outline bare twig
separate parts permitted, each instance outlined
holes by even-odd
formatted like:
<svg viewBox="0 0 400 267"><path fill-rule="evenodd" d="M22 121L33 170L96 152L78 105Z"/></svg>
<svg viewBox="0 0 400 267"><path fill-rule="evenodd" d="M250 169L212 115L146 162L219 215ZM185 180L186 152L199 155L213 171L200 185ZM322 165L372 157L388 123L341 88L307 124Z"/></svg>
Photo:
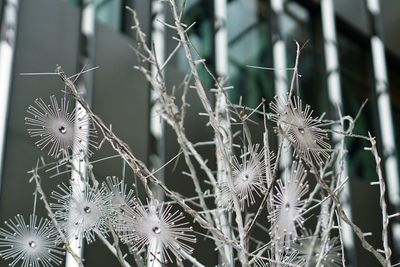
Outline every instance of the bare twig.
<svg viewBox="0 0 400 267"><path fill-rule="evenodd" d="M106 126L98 116L94 114L84 99L78 94L74 84L67 77L60 66L57 66L56 72L69 89L73 97L80 103L94 123L100 130L103 134L105 138L127 163L136 175L140 178L144 185L149 196L153 195L152 194L148 186L148 181L150 181L161 188L166 195L175 201L179 205L198 222L200 226L216 235L222 242L226 242L233 245L233 246L238 249L242 248L236 242L226 237L222 232L211 225L201 216L194 210L187 205L176 193L172 191L163 183L158 180L147 168L144 163L137 159L126 144L121 140Z"/></svg>
<svg viewBox="0 0 400 267"><path fill-rule="evenodd" d="M39 161L38 161L36 166L37 167L32 170L29 172L33 175L30 179L30 181L34 180L36 185L36 189L37 191L40 195L40 199L43 203L47 212L61 239L64 244L64 246L67 251L74 259L78 264L80 267L84 267L82 260L73 250L70 245L70 244L55 217L55 215L52 210L49 203L48 203L46 195L44 192L40 182L40 177L37 171L39 166Z"/></svg>
<svg viewBox="0 0 400 267"><path fill-rule="evenodd" d="M368 133L370 140L371 147L366 149L370 150L374 157L376 164L376 172L378 176L380 189L380 203L382 215L382 238L384 250L385 258L385 267L391 266L390 258L392 253L390 247L389 248L388 233L389 219L387 211L387 205L385 199L386 186L385 183L380 165L381 161L376 147L376 143L375 138L372 137L370 133Z"/></svg>

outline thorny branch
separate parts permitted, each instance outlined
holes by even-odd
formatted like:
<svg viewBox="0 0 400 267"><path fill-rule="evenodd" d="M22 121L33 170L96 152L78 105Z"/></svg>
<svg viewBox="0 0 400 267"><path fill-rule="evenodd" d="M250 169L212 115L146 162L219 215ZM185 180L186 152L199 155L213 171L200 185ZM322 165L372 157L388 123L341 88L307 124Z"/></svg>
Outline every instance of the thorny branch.
<svg viewBox="0 0 400 267"><path fill-rule="evenodd" d="M338 197L330 188L324 180L317 174L314 176L323 189L330 195L335 205L339 215L343 220L345 222L350 225L353 231L359 239L362 245L367 251L371 252L374 256L382 265L382 266L386 266L385 259L382 255L380 255L378 251L366 240L364 235L362 231L358 226L353 223L343 209L340 201Z"/></svg>
<svg viewBox="0 0 400 267"><path fill-rule="evenodd" d="M69 242L61 229L61 228L47 200L46 194L45 194L41 185L40 178L40 177L37 171L39 167L39 161L38 161L35 169L31 170L30 172L32 175L30 181L34 180L36 185L36 189L37 191L40 195L40 200L42 200L46 210L56 229L61 238L66 250L74 259L78 264L80 267L84 267L82 260L73 250L71 247Z"/></svg>
<svg viewBox="0 0 400 267"><path fill-rule="evenodd" d="M186 94L189 86L191 74L184 79L183 84L182 107L179 115L179 111L175 105L173 97L169 96L167 92L166 84L160 72L161 72L162 67L160 67L156 58L152 51L147 45L145 35L141 30L140 25L134 10L128 8L133 14L134 28L137 34L139 42L138 46L143 48L144 52L139 52L138 49L134 49L137 54L143 61L148 62L158 71L154 76L147 69L142 66L135 67L142 72L158 96L158 100L164 107L164 113L161 114L162 118L173 128L177 136L177 140L181 148L187 166L190 172L190 176L192 180L202 208L204 210L208 210L196 171L192 162L191 157L194 157L215 188L217 183L213 174L203 158L197 151L192 143L187 139L184 129L183 121L185 117L187 104L186 101ZM214 221L209 213L205 213L205 218L210 225L214 225ZM215 224L218 224L218 220L215 220ZM213 232L210 233L214 235Z"/></svg>
<svg viewBox="0 0 400 267"><path fill-rule="evenodd" d="M278 208L275 199L281 197L273 194L276 182L279 178L278 162L283 152L286 133L278 144L275 162L271 159L267 121L278 114L268 114L265 109L265 99L254 109L231 103L223 86L226 80L217 80L207 66L188 37L188 32L194 24L187 26L182 22L183 6L179 8L176 0L164 0L169 6L173 21L171 24L161 21L164 25L175 32L177 44L164 62L159 64L153 43L149 46L146 36L141 29L135 11L129 8L133 16L134 28L138 42L134 50L140 64L134 67L141 72L152 87L162 108L159 113L175 132L180 151L176 157L182 155L187 169L181 172L191 178L196 196L188 198L172 190L154 176L156 172L149 171L146 165L138 159L127 145L95 114L78 92L73 81L67 77L62 68L58 65L55 72L61 79L72 96L83 108L107 141L141 181L150 200L154 199L151 184L161 189L165 195L171 199L170 203L176 203L198 223L208 234L196 233L215 241L215 249L219 254L219 259L229 266L235 266L235 261L239 260L242 266L251 266L255 262L263 261L262 266L267 266L264 261L272 265L299 266L299 261L292 261L287 251L280 251L276 241L281 237L270 235L270 242L265 245L251 234L255 225L259 225L258 219L265 209L270 216ZM323 130L326 134L330 133L338 138L336 149L326 149L330 158L322 166L317 166L303 154L293 151L296 160L303 161L317 181L313 191L307 193L303 205L298 210L299 214L312 216L311 211L320 210L314 234L311 240L311 248L322 252L317 256L310 254L303 259L306 264L314 263L320 267L325 260L323 252L330 246L331 233L336 227L340 228L340 219L348 224L360 240L363 247L374 255L383 266L390 266L391 251L389 245L388 233L389 219L395 215L388 216L385 198L386 189L380 166L380 158L377 152L375 138L353 134L354 124L360 114L360 110L355 119L340 116L340 120L320 120L320 127L332 126L330 130ZM380 185L380 201L383 225L382 230L383 250L376 249L366 239L366 235L356 226L345 212L339 197L343 187L349 178L344 177L345 137L359 138L370 141L371 147L367 148L373 154L376 164L376 170L379 180L375 183ZM234 143L234 125L240 125L241 141L249 154L255 153L253 149L251 132L248 124L255 121L251 116L256 114L262 115L264 120L263 143L263 158L266 178L261 191L262 199L255 214L249 212L239 205L242 200L238 194L232 194L232 199L235 223L230 221L230 210L218 206L218 199L221 195L220 184L226 182L230 191L235 193L233 157L233 148L241 145ZM205 111L201 114L207 117L213 132L213 140L205 143L215 146L217 171L211 169L207 161L197 148L197 144L192 142L185 133L184 123L188 105L186 97L190 89L195 91ZM182 94L181 99L182 103L179 107L175 101L175 88L169 93L163 72L172 58L179 50L183 51L189 66L189 71L181 85ZM82 260L74 253L56 220L40 184L40 178L37 172L42 168L37 165L31 172L41 198L49 215L61 237L66 249L82 267ZM296 56L288 96L289 102L293 95L299 96L299 84L298 65L302 47L296 42ZM117 258L122 266L130 266L119 247L119 239L113 231L114 245L95 230L99 237ZM203 67L215 83L216 104L212 104L198 70L199 66ZM181 251L181 256L191 262L194 266L204 267L200 261L185 251ZM213 193L203 192L202 176L206 177L207 181L213 188ZM296 120L287 122L287 128L300 130L302 126ZM262 226L262 230L268 234L272 232L273 224L272 219L269 226ZM137 254L135 260L139 266L144 266L144 261ZM66 157L62 163L76 172L69 164L70 158ZM351 123L346 131L343 126L346 119ZM211 207L209 196L213 199L217 207ZM263 253L272 251L271 257L263 257ZM93 183L97 183L93 173L89 173ZM233 258L233 248L237 251L238 259ZM257 247L254 253L249 252L249 247ZM338 226L335 226L335 214L338 218ZM289 199L286 208L291 209ZM246 110L251 110L250 114L246 115ZM201 171L195 170L200 165ZM178 261L179 267L184 265ZM90 162L85 162L91 168ZM145 67L141 63L148 63ZM153 69L148 69L149 64Z"/></svg>
<svg viewBox="0 0 400 267"><path fill-rule="evenodd" d="M380 168L381 159L378 154L375 138L372 137L370 133L369 134L370 141L371 147L369 148L365 148L365 150L370 150L374 157L376 164L376 172L378 176L378 180L380 189L380 203L382 215L382 238L384 250L385 258L385 267L391 266L390 260L391 254L391 250L389 246L388 234L389 218L387 211L387 205L385 199L386 186L383 177L381 167Z"/></svg>
<svg viewBox="0 0 400 267"><path fill-rule="evenodd" d="M175 20L175 27L169 26L175 28L180 38L181 46L184 48L186 57L191 67L191 76L193 76L196 84L195 89L198 94L212 124L214 129L216 138L217 150L226 167L231 165L229 163L230 153L226 151L226 147L220 130L224 128L218 125L218 120L214 118L214 112L208 99L196 68L196 64L190 52L189 41L186 34L186 29L184 29L180 21L175 3L171 0L170 4ZM203 160L198 152L194 149L192 144L187 139L183 130L183 122L181 117L179 122L177 121L176 114L172 113L170 108L166 108L167 118L164 117L169 124L173 127L177 135L178 141L185 155L185 160L192 174L192 179L194 183L196 191L199 197L203 208L208 209L202 197L200 185L189 158L189 153L195 158L207 175L212 183L215 189L217 189L217 183L212 173ZM175 107L175 105L170 99L166 93L165 83L160 73L155 80L143 67L138 67L144 74L146 78L160 97L161 103L167 107L171 106ZM161 71L156 59L151 49L148 48L143 34L140 29L139 22L137 21L135 12L131 10L133 14L135 25L134 27L138 34L141 47L144 47L145 52L139 54L151 64L156 65L156 69ZM243 225L238 201L235 197L236 220L239 220L239 225ZM244 237L243 227L239 227L240 236ZM230 177L230 169L226 168L226 176ZM244 238L241 238L241 247L245 246ZM212 223L211 217L207 216L208 223ZM217 218L215 223L219 224ZM185 106L185 101L182 105ZM226 222L221 223L226 225ZM244 261L244 254L242 258Z"/></svg>
<svg viewBox="0 0 400 267"><path fill-rule="evenodd" d="M229 166L229 155L227 155L224 149L224 143L221 136L219 124L216 119L213 110L209 101L207 97L201 80L196 65L195 60L193 59L186 32L180 20L176 4L174 0L170 0L169 3L171 7L172 13L174 19L176 30L185 53L186 58L188 62L195 81L195 88L198 95L200 99L202 104L209 116L209 120L215 134L216 142L217 147L220 146L219 152L225 152L223 155L226 161L226 166ZM239 259L243 266L248 266L248 261L247 256L242 252L246 250L245 231L239 202L236 196L233 196L233 200L234 208L236 215L235 217L238 228L241 249L238 251L239 255ZM229 178L227 181L229 186L232 191L234 191L233 183ZM229 167L226 171L228 177L231 177L231 171Z"/></svg>
<svg viewBox="0 0 400 267"><path fill-rule="evenodd" d="M146 192L151 196L151 192L148 186L148 181L149 181L160 187L167 196L174 200L179 205L201 225L204 229L208 230L217 236L222 241L232 245L239 250L240 246L233 240L228 239L220 230L216 229L212 226L201 216L194 210L187 205L177 194L166 187L164 183L160 182L147 168L144 163L136 158L132 153L128 146L113 133L102 121L98 116L94 114L87 103L78 93L75 86L69 78L65 74L61 67L57 66L56 72L67 87L74 98L80 103L94 123L100 130L105 138L127 163L136 175L140 178L142 182L147 188Z"/></svg>

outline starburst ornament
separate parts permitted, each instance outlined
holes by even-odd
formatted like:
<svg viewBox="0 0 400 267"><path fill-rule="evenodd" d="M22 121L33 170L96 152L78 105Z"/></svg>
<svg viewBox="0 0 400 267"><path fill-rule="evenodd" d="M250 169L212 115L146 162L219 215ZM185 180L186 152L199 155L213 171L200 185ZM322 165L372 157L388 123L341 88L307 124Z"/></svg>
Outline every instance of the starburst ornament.
<svg viewBox="0 0 400 267"><path fill-rule="evenodd" d="M133 189L128 189L127 183L126 185L123 180L119 180L119 178L115 176L108 176L105 183L103 183L103 187L104 187L107 193L111 195L111 203L113 207L115 207L119 208L127 205L130 206L135 206L136 200Z"/></svg>
<svg viewBox="0 0 400 267"><path fill-rule="evenodd" d="M226 180L220 184L220 195L218 198L218 205L225 208L231 208L233 205L233 197L237 197L243 210L245 206L249 206L255 203L256 195L259 196L265 191L268 179L266 170L266 166L264 156L265 152L258 144L248 149L244 149L243 153L238 157L233 157L232 162L232 175L233 191ZM269 167L273 169L273 162L274 156L271 152L269 156Z"/></svg>
<svg viewBox="0 0 400 267"><path fill-rule="evenodd" d="M303 258L299 257L297 252L282 250L277 253L275 253L269 252L267 257L265 258L267 259L257 259L255 262L255 266L258 267L291 267L295 266L297 267L304 266L304 262L305 262ZM270 256L273 255L275 256Z"/></svg>
<svg viewBox="0 0 400 267"><path fill-rule="evenodd" d="M29 106L27 112L30 115L24 119L27 126L28 134L33 138L37 140L35 143L41 150L48 150L49 155L55 158L71 154L74 155L82 155L90 156L92 153L88 147L97 145L93 140L96 136L96 131L86 113L81 107L76 108L70 108L69 101L63 96L59 103L53 94L50 98L50 104L46 104L41 98L35 100L35 106Z"/></svg>
<svg viewBox="0 0 400 267"><path fill-rule="evenodd" d="M325 164L326 160L330 157L329 153L331 146L327 143L328 137L326 130L322 129L321 121L318 117L314 118L312 116L313 111L309 105L305 105L304 111L300 97L294 95L291 99L275 96L275 102L270 102L270 108L275 114L272 115L271 119L277 123L277 127L275 128L275 132L280 134L287 138L294 148L298 156L311 163L315 163L321 166Z"/></svg>
<svg viewBox="0 0 400 267"><path fill-rule="evenodd" d="M293 162L291 172L283 179L279 179L275 188L275 192L273 196L272 206L273 210L269 218L271 222L271 236L277 241L278 245L286 244L297 237L297 227L302 227L304 222L302 211L306 201L304 198L308 191L308 185L305 179L307 174L307 172L301 162Z"/></svg>
<svg viewBox="0 0 400 267"><path fill-rule="evenodd" d="M164 263L172 262L172 257L169 252L173 253L178 260L182 260L182 251L191 255L193 248L186 243L195 243L196 239L192 232L192 227L189 226L188 222L184 222L184 217L181 211L173 211L170 205L157 204L155 201L149 203L147 209L138 201L135 208L124 206L124 218L119 229L125 229L119 233L121 240L129 246L131 252L136 253L141 252L146 245L148 249L148 260Z"/></svg>
<svg viewBox="0 0 400 267"><path fill-rule="evenodd" d="M60 248L56 246L57 232L49 220L45 219L38 219L36 215L30 215L29 223L27 224L21 215L17 215L15 218L5 222L6 228L0 228L0 256L6 260L11 260L8 266L37 267L49 267L59 265L61 264L64 253Z"/></svg>
<svg viewBox="0 0 400 267"><path fill-rule="evenodd" d="M106 176L106 182L102 184L106 191L111 197L112 220L110 222L115 230L120 231L116 228L119 224L117 223L123 220L124 210L124 206L134 207L137 205L136 198L132 189L128 189L127 184L125 184L123 180L119 180L117 176Z"/></svg>
<svg viewBox="0 0 400 267"><path fill-rule="evenodd" d="M339 243L337 238L330 238L324 246L320 237L312 235L308 231L304 231L304 232L293 245L293 249L297 251L300 257L304 259L304 261L308 261L308 266L316 266L321 257L320 266L327 267L338 267L342 266L342 262L341 247Z"/></svg>
<svg viewBox="0 0 400 267"><path fill-rule="evenodd" d="M104 187L94 187L92 188L87 185L79 185L75 183L71 186L68 186L64 184L58 186L59 191L53 191L50 197L57 201L54 203L50 203L50 207L54 210L55 217L62 229L68 239L76 238L81 243L82 239L85 238L88 244L95 241L95 234L99 234L106 235L109 229L109 220L112 211L111 206L111 195L107 193Z"/></svg>

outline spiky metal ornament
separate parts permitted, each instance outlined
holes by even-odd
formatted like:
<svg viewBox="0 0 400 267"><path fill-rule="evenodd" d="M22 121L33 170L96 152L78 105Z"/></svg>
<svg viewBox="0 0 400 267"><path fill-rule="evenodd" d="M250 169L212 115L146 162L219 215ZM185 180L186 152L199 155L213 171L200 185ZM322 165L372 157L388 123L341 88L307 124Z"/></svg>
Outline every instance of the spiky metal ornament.
<svg viewBox="0 0 400 267"><path fill-rule="evenodd" d="M303 213L306 202L304 198L308 191L308 185L306 179L307 172L304 168L304 165L300 162L293 162L291 172L286 175L288 176L278 180L273 197L272 206L273 210L269 217L271 222L271 235L278 245L283 245L294 240L297 236L297 228L302 227L304 222Z"/></svg>
<svg viewBox="0 0 400 267"><path fill-rule="evenodd" d="M62 97L59 102L53 94L50 98L50 104L46 104L41 98L35 100L35 105L29 106L27 112L29 116L25 118L25 123L27 127L28 134L37 141L34 143L42 150L48 150L48 154L55 158L72 154L73 156L80 155L91 156L90 146L94 147L97 143L92 140L96 137L96 131L91 122L89 117L81 107L74 108L70 106L69 102L66 97Z"/></svg>
<svg viewBox="0 0 400 267"><path fill-rule="evenodd" d="M249 148L244 149L239 157L233 157L231 166L232 168L232 177L233 191L229 186L228 181L223 181L220 185L220 193L218 196L218 205L221 207L230 209L233 205L233 197L237 196L243 210L245 206L249 206L255 203L256 199L256 195L259 196L265 191L268 180L267 175L271 172L266 172L266 167L273 168L273 161L275 157L271 152L268 159L270 163L266 165L265 150L257 144Z"/></svg>
<svg viewBox="0 0 400 267"><path fill-rule="evenodd" d="M101 234L106 235L109 229L110 217L112 213L111 204L111 195L107 193L104 187L91 187L85 184L80 185L74 183L70 186L63 184L58 186L58 190L52 192L51 197L57 202L53 203L50 203L50 207L53 209L55 216L68 239L74 238L78 240L86 239L87 243L95 242L95 234Z"/></svg>
<svg viewBox="0 0 400 267"><path fill-rule="evenodd" d="M64 253L61 248L57 247L56 242L57 238L57 232L51 222L47 219L38 219L36 215L30 215L29 223L26 223L24 217L18 214L13 220L11 219L5 222L6 228L0 228L0 256L6 260L11 260L8 266L37 267L51 267L61 264Z"/></svg>
<svg viewBox="0 0 400 267"><path fill-rule="evenodd" d="M275 102L270 102L270 108L274 113L271 118L271 119L277 123L277 127L275 127L275 132L287 138L294 148L298 156L309 163L316 164L320 166L324 165L327 159L329 159L331 146L327 143L328 137L327 131L323 129L321 121L318 117L314 118L312 116L313 111L309 105L306 105L303 111L302 101L299 96L294 96L291 98L275 96Z"/></svg>
<svg viewBox="0 0 400 267"><path fill-rule="evenodd" d="M195 243L197 238L192 234L193 230L189 223L184 221L184 217L183 213L177 210L173 211L172 206L165 204L159 204L156 200L149 203L147 208L138 201L136 206L133 208L129 206L124 206L124 218L118 229L122 230L119 234L121 240L129 246L132 253L136 253L141 252L143 248L148 247L148 256L149 261L156 261L165 264L173 261L170 252L172 252L178 261L182 260L182 251L190 255L194 249L188 243Z"/></svg>

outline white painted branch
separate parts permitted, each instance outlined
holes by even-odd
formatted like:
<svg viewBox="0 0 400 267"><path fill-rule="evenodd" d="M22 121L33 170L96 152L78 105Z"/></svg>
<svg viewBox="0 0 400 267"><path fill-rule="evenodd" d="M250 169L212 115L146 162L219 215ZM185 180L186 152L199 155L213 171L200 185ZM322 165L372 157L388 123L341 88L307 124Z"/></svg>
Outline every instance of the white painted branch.
<svg viewBox="0 0 400 267"><path fill-rule="evenodd" d="M150 156L151 167L154 169L158 169L165 163L165 125L164 121L161 117L163 107L159 100L159 96L155 90L151 90L150 95L150 132L154 137L156 144L155 149ZM164 72L158 70L158 66L162 66L165 60L165 48L166 44L165 37L165 25L161 22L165 22L165 14L164 5L161 1L153 0L151 3L153 22L152 20L152 33L151 31L152 42L156 63L151 65L151 74L154 80L158 80L160 77L164 76ZM147 266L156 267L162 267L162 263L159 258L157 260L158 251L161 251L161 245L157 242L150 242L147 254ZM165 176L164 169L161 169L157 174L157 179L163 182L165 181ZM158 200L163 201L165 197L161 190L156 192L156 196Z"/></svg>
<svg viewBox="0 0 400 267"><path fill-rule="evenodd" d="M214 26L216 30L214 42L215 42L215 63L216 73L220 80L223 87L223 80L228 76L228 34L226 25L227 21L227 0L214 0ZM227 160L223 158L226 155L231 155L231 145L232 143L231 128L229 120L229 114L227 110L227 101L225 92L218 91L216 94L216 110L217 118L223 130L222 137L226 150L226 154L219 150L220 146L216 146L217 168L218 168L217 175L217 179L219 183L222 183L231 178L226 175L226 169L230 167L226 165ZM221 230L224 234L230 238L232 238L232 232L229 221L229 214L221 210L219 213L219 222ZM232 245L224 245L223 249L224 253L221 259L227 266L234 266Z"/></svg>
<svg viewBox="0 0 400 267"><path fill-rule="evenodd" d="M394 131L393 120L389 90L388 76L386 66L385 49L383 41L383 36L382 26L374 18L381 16L380 11L380 0L366 0L367 8L370 15L370 24L373 34L370 41L371 43L373 66L375 82L375 88L377 99L378 112L380 128L380 135L383 149L384 159L383 161L388 189L388 195L390 203L398 210L400 207L400 198L399 171L397 161ZM400 243L397 241L400 240L400 224L397 222L392 222L392 233L395 247L398 253L400 252Z"/></svg>
<svg viewBox="0 0 400 267"><path fill-rule="evenodd" d="M273 18L276 22L277 32L273 33L276 40L273 40L273 48L272 46L273 57L274 77L275 95L282 97L288 92L287 62L287 59L285 42L281 35L281 18L283 11L285 0L271 0L271 7L274 13L275 14ZM291 165L291 158L290 151L284 148L279 159L279 168L283 173L282 177L286 177L287 174ZM279 137L279 142L286 142L284 139Z"/></svg>
<svg viewBox="0 0 400 267"><path fill-rule="evenodd" d="M80 155L75 155L72 161L71 180L71 185L77 185L72 187L75 190L83 190L87 184L87 167L85 161L81 161L89 148L89 143L87 142L83 143L81 139L80 146L84 148ZM81 15L81 33L85 38L93 40L95 32L95 5L94 1L89 1L82 6ZM84 247L83 238L75 239L72 234L70 238L71 249L82 259L83 257L83 251ZM88 92L89 87L93 83L88 82L91 76L80 77L78 84L78 92L84 94ZM70 253L67 253L65 267L78 267L76 260L72 257ZM75 114L86 115L86 111L77 100L76 102L75 108L77 113ZM88 58L81 58L83 65L92 60ZM75 137L73 145L78 145L79 140ZM67 229L74 234L75 230L72 225L72 229ZM78 127L78 123L76 120L75 127ZM87 137L83 140L89 140Z"/></svg>

